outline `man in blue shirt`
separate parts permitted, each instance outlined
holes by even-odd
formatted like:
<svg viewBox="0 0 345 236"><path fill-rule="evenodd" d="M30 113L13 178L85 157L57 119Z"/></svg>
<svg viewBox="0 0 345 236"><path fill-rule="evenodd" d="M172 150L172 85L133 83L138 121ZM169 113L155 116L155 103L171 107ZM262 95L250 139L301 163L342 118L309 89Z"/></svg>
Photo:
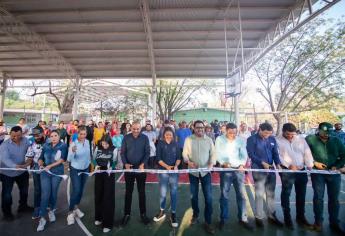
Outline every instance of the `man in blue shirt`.
<svg viewBox="0 0 345 236"><path fill-rule="evenodd" d="M150 149L149 140L146 135L140 133L141 129L139 122L133 122L131 128L131 133L127 134L124 138L122 142L121 149L121 156L123 164L125 169L139 169L143 170L147 164L150 156ZM146 215L146 200L145 191L146 173L127 172L124 174L126 185L124 215L122 221L122 225L125 226L129 222L131 210L132 199L132 195L135 181L137 182L137 186L139 198L139 205L141 218L142 222L146 225L151 221Z"/></svg>
<svg viewBox="0 0 345 236"><path fill-rule="evenodd" d="M247 143L247 149L248 155L252 162L252 169L264 169L268 170L274 168L273 164L275 164L276 168L280 169L280 161L277 146L276 140L272 135L273 131L273 127L268 123L260 124L258 133L255 134L248 138ZM280 226L283 226L283 223L276 217L275 210L275 204L274 197L275 193L276 177L276 173L272 172L268 173L260 172L252 172L255 184L255 199L256 211L255 213L256 223L258 227L263 227L264 209L263 210L264 196L266 192L266 201L268 213L268 221L273 224Z"/></svg>
<svg viewBox="0 0 345 236"><path fill-rule="evenodd" d="M335 124L334 125L335 130L334 132L334 136L338 137L341 141L344 146L345 144L345 133L342 129L342 125L341 123L337 123Z"/></svg>
<svg viewBox="0 0 345 236"><path fill-rule="evenodd" d="M4 217L4 220L10 221L14 219L11 208L12 204L12 192L14 181L18 185L20 196L18 211L18 213L23 212L30 212L34 209L28 206L27 204L29 181L29 176L28 172L24 171L20 171L2 170L0 176L2 183L2 200L1 204ZM0 168L19 168L24 169L31 165L32 161L32 157L25 160L25 156L28 148L30 145L29 141L22 135L22 128L19 126L14 126L10 132L10 139L4 141L0 147Z"/></svg>
<svg viewBox="0 0 345 236"><path fill-rule="evenodd" d="M176 135L178 144L178 147L180 148L181 154L182 152L185 140L188 137L193 134L192 133L191 131L188 127L187 129L187 125L186 121L182 121L181 123L181 127L176 131Z"/></svg>

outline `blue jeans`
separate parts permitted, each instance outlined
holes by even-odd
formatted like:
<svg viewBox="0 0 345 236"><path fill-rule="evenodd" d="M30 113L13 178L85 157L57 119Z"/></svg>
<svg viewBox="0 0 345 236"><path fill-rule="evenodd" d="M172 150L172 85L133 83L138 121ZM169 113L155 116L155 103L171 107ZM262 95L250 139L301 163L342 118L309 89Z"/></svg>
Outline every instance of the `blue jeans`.
<svg viewBox="0 0 345 236"><path fill-rule="evenodd" d="M40 207L41 197L41 182L40 178L41 174L35 173L32 174L34 186L34 207L35 209Z"/></svg>
<svg viewBox="0 0 345 236"><path fill-rule="evenodd" d="M79 205L81 200L85 185L89 175L83 174L78 175L78 173L83 172L89 172L89 169L81 170L76 169L71 166L70 169L70 175L72 187L72 192L70 198L69 212L74 210L76 205Z"/></svg>
<svg viewBox="0 0 345 236"><path fill-rule="evenodd" d="M193 212L193 217L198 217L199 215L198 197L199 189L199 180L201 183L201 185L204 196L205 201L205 205L204 216L206 223L211 224L212 212L213 212L212 201L212 191L211 178L211 174L209 173L203 177L199 174L199 178L191 174L189 174L190 185L191 197L191 201Z"/></svg>
<svg viewBox="0 0 345 236"><path fill-rule="evenodd" d="M49 207L51 211L56 209L57 198L59 187L60 184L62 179L60 177L51 175L45 172L43 172L39 175L41 175L41 189L45 190L41 192L41 196L40 213L40 217L45 217L47 213L47 208Z"/></svg>
<svg viewBox="0 0 345 236"><path fill-rule="evenodd" d="M272 217L275 212L275 194L276 178L276 174L274 173L267 173L253 172L253 176L255 187L255 204L256 208L255 217L259 219L263 219L264 217L264 196L266 193L266 204L268 213L268 217Z"/></svg>
<svg viewBox="0 0 345 236"><path fill-rule="evenodd" d="M338 218L340 205L339 204L339 196L341 184L341 178L340 174L329 175L321 174L311 174L312 185L314 192L313 202L313 206L315 217L315 223L320 224L323 222L323 213L324 199L325 185L327 185L328 205L329 220L330 224L338 224L339 222Z"/></svg>
<svg viewBox="0 0 345 236"><path fill-rule="evenodd" d="M306 173L281 173L280 175L282 183L281 200L281 204L284 214L284 218L286 219L291 218L290 209L290 198L291 192L293 185L295 186L296 200L296 218L299 219L304 219L305 215L305 204L306 190L308 179L308 177Z"/></svg>
<svg viewBox="0 0 345 236"><path fill-rule="evenodd" d="M241 221L247 221L246 208L245 188L244 183L244 173L240 172L220 172L220 182L221 196L219 201L220 203L220 210L221 208L220 218L221 220L225 220L229 218L228 207L229 193L231 185L233 184L236 193L236 197L238 210L238 219Z"/></svg>
<svg viewBox="0 0 345 236"><path fill-rule="evenodd" d="M164 174L159 174L159 178L160 196L160 210L164 210L166 206L166 197L168 189L168 184L170 187L170 191L171 207L171 211L172 213L176 213L177 198L178 182L179 175L177 174L172 174L162 173Z"/></svg>

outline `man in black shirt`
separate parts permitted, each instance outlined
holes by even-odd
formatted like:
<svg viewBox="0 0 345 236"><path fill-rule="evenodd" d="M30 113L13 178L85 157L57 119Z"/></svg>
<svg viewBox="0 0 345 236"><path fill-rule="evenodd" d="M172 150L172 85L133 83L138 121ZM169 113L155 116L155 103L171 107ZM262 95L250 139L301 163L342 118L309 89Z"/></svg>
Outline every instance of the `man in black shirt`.
<svg viewBox="0 0 345 236"><path fill-rule="evenodd" d="M149 140L147 136L140 133L141 127L139 122L133 122L131 129L131 133L125 136L122 143L121 150L121 156L125 169L144 169L150 156L150 151ZM122 224L125 225L127 224L130 218L131 207L132 201L132 195L135 181L137 182L137 186L139 197L139 205L142 222L147 225L151 220L146 216L146 200L145 191L146 173L132 173L126 172L125 175L126 190L125 197L125 207L124 212L125 214L122 220Z"/></svg>

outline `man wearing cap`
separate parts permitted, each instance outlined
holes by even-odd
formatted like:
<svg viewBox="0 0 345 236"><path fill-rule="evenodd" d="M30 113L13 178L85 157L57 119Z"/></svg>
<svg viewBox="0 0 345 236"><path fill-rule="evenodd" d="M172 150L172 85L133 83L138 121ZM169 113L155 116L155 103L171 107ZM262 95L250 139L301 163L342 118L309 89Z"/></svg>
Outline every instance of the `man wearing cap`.
<svg viewBox="0 0 345 236"><path fill-rule="evenodd" d="M340 174L320 174L314 173L311 174L312 186L314 191L313 206L315 218L314 229L320 232L322 231L324 197L325 187L327 184L329 220L331 229L344 236L345 232L340 226L338 217L340 206L339 199L341 180ZM345 163L345 147L338 138L331 135L333 131L333 126L329 123L323 122L319 124L318 133L306 137L306 140L311 150L314 160L314 168L320 170L337 170L343 167Z"/></svg>
<svg viewBox="0 0 345 236"><path fill-rule="evenodd" d="M282 168L288 170L304 170L306 169L311 170L313 166L313 157L309 147L304 138L300 136L297 136L297 129L295 125L291 123L284 123L282 131L282 135L277 138L279 153ZM293 186L295 187L296 199L296 220L299 225L308 228L311 226L305 217L305 201L308 178L307 173L280 173L282 183L281 200L281 205L283 209L285 226L293 230L293 224L290 212L290 197Z"/></svg>
<svg viewBox="0 0 345 236"><path fill-rule="evenodd" d="M27 158L31 158L32 161L33 159L32 169L37 170L39 169L39 166L38 161L41 155L43 146L46 142L46 138L44 134L40 129L34 128L31 135L34 139L34 140L27 150L26 156ZM39 214L41 195L41 187L40 174L38 173L33 173L34 191L34 211L31 219L35 219L39 218Z"/></svg>
<svg viewBox="0 0 345 236"><path fill-rule="evenodd" d="M3 213L4 220L10 221L14 219L11 208L12 204L12 190L15 181L19 189L20 197L19 204L18 213L32 211L33 209L27 205L28 192L29 182L29 175L27 171L1 170L0 174L0 178L2 182L1 204ZM19 126L15 126L11 128L10 135L10 139L4 141L0 147L0 168L11 168L24 169L31 165L32 161L30 158L25 161L25 156L28 148L30 144L27 138L23 137L22 132L22 128Z"/></svg>
<svg viewBox="0 0 345 236"><path fill-rule="evenodd" d="M341 141L344 146L345 144L345 133L342 129L342 123L336 123L335 125L334 123L335 133L334 131L334 136L338 137Z"/></svg>

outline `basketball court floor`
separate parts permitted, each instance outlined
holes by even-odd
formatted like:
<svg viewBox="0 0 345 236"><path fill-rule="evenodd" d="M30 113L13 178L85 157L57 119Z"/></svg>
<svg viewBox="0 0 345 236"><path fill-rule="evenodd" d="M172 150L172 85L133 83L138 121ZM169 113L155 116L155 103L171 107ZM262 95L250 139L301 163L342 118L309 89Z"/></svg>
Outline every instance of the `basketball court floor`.
<svg viewBox="0 0 345 236"><path fill-rule="evenodd" d="M122 176L117 174L115 205L115 226L111 232L106 235L141 236L152 235L183 236L200 236L207 235L203 228L203 217L200 217L200 223L190 227L190 222L192 215L192 211L190 201L190 194L188 182L188 176L181 176L178 193L178 205L177 214L180 225L177 229L173 229L170 225L168 216L164 221L157 223L152 222L146 226L140 222L139 210L136 189L134 191L131 219L126 227L121 227L120 224L123 214L125 187ZM71 235L75 236L92 235L104 235L101 228L94 225L94 195L93 191L94 183L94 178L90 177L87 184L80 208L85 214L84 219L71 226L67 226L66 222L66 218L68 210L68 181L63 181L60 187L58 202L58 208L56 213L57 221L54 223L47 223L45 231L38 233L36 231L38 220L31 220L31 214L29 213L19 215L15 214L16 219L12 222L0 221L0 236L44 235L55 236L64 236ZM253 231L248 231L239 225L237 219L237 207L233 188L230 194L230 219L226 224L222 231L216 229L216 235L223 235L248 236L254 235L281 236L285 235L298 236L303 235L307 236L320 235L336 235L328 228L327 197L326 193L324 208L324 228L322 233L318 233L301 228L296 225L294 230L274 226L266 224L264 229L256 229ZM146 191L147 215L152 219L159 209L159 190L156 176L150 174L147 179ZM217 227L219 219L219 201L220 191L218 173L213 173L213 225ZM247 204L247 213L253 224L254 200L254 187L250 178L246 180ZM309 221L313 222L312 198L313 193L310 181L307 188L306 207L306 216ZM343 175L342 180L342 190L340 194L340 200L341 206L339 219L345 224L345 178ZM280 204L280 197L281 187L279 177L277 178L276 199L276 207L279 219L283 220L282 211ZM18 191L16 186L13 191L13 212L16 212L18 197ZM295 205L294 192L292 192L291 201L292 215L293 219L295 215ZM32 178L30 181L29 204L33 202L33 188ZM203 196L200 191L199 200L201 214L203 211Z"/></svg>

